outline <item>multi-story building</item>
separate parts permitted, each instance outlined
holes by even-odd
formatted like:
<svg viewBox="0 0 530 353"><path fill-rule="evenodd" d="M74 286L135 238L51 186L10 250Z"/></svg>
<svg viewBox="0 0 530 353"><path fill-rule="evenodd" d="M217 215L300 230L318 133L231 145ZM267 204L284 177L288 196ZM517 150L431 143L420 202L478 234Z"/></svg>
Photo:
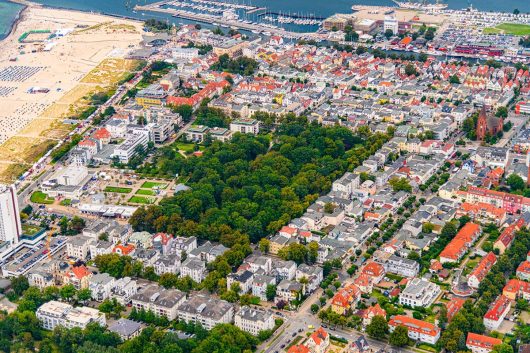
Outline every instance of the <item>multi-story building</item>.
<svg viewBox="0 0 530 353"><path fill-rule="evenodd" d="M40 306L37 310L36 315L42 325L42 327L48 330L52 330L57 326L62 326L68 328L78 327L85 328L90 323L95 322L103 326L106 325L105 315L96 309L85 307L79 307L75 308L69 304L56 301L49 301Z"/></svg>
<svg viewBox="0 0 530 353"><path fill-rule="evenodd" d="M330 344L330 338L328 333L321 327L316 330L310 335L308 339L305 343L310 350L315 353L325 353L328 348Z"/></svg>
<svg viewBox="0 0 530 353"><path fill-rule="evenodd" d="M477 240L481 233L480 225L470 222L462 228L443 250L440 255L440 261L442 264L448 262L457 262L461 259L476 240Z"/></svg>
<svg viewBox="0 0 530 353"><path fill-rule="evenodd" d="M528 281L530 280L530 261L523 261L518 267L516 271L517 278Z"/></svg>
<svg viewBox="0 0 530 353"><path fill-rule="evenodd" d="M185 301L186 297L185 293L175 289L166 289L162 288L157 285L152 285L143 289L131 297L133 307L139 310L151 311L158 316L164 316L169 320L173 320L177 318L177 308Z"/></svg>
<svg viewBox="0 0 530 353"><path fill-rule="evenodd" d="M501 344L503 340L499 339L470 332L467 334L466 347L474 353L488 353L492 351L494 346Z"/></svg>
<svg viewBox="0 0 530 353"><path fill-rule="evenodd" d="M135 295L138 291L138 286L137 282L129 277L124 277L115 281L111 296L112 298L116 298L117 301L123 305L129 304L133 295Z"/></svg>
<svg viewBox="0 0 530 353"><path fill-rule="evenodd" d="M402 276L407 277L414 277L418 275L419 271L419 263L413 260L400 257L395 255L391 255L383 265L385 271Z"/></svg>
<svg viewBox="0 0 530 353"><path fill-rule="evenodd" d="M475 268L468 277L468 286L474 289L478 289L479 285L486 276L496 262L497 260L495 253L491 252L484 256Z"/></svg>
<svg viewBox="0 0 530 353"><path fill-rule="evenodd" d="M439 286L425 279L421 278L415 278L409 282L406 287L402 292L399 297L399 303L402 305L408 305L414 307L429 307L436 299L441 293L441 290Z"/></svg>
<svg viewBox="0 0 530 353"><path fill-rule="evenodd" d="M0 185L0 240L12 244L18 243L22 234L22 229L16 189L14 185L9 186L5 185Z"/></svg>
<svg viewBox="0 0 530 353"><path fill-rule="evenodd" d="M102 301L110 297L115 284L115 278L111 276L107 273L101 273L92 276L89 281L89 289L91 290L92 298L97 301Z"/></svg>
<svg viewBox="0 0 530 353"><path fill-rule="evenodd" d="M490 307L488 311L484 316L483 320L485 327L489 330L497 330L502 323L505 317L508 313L511 307L511 303L510 299L503 295L500 295L494 302Z"/></svg>
<svg viewBox="0 0 530 353"><path fill-rule="evenodd" d="M267 330L271 330L274 328L275 322L274 318L271 312L267 310L257 309L251 308L247 306L243 306L235 315L234 324L241 329L254 335L256 335L261 331Z"/></svg>
<svg viewBox="0 0 530 353"><path fill-rule="evenodd" d="M223 300L216 299L202 294L192 296L178 307L178 319L189 323L191 322L201 324L204 328L208 330L212 329L216 324L229 323L233 322L234 314L234 305Z"/></svg>
<svg viewBox="0 0 530 353"><path fill-rule="evenodd" d="M140 148L146 149L150 138L150 132L146 129L136 129L133 131L128 131L126 135L126 140L114 150L112 158L117 158L122 163L128 163L138 152Z"/></svg>
<svg viewBox="0 0 530 353"><path fill-rule="evenodd" d="M89 253L91 243L96 241L94 239L81 235L77 236L71 237L67 240L66 248L67 252L67 256L74 259L83 261L87 260Z"/></svg>
<svg viewBox="0 0 530 353"><path fill-rule="evenodd" d="M187 258L182 264L180 268L180 277L182 278L188 276L196 282L201 283L206 277L207 272L205 263L198 258Z"/></svg>
<svg viewBox="0 0 530 353"><path fill-rule="evenodd" d="M260 298L260 300L265 301L267 300L266 293L267 287L269 286L276 285L276 278L271 276L265 275L258 275L254 275L254 276L252 288L252 295Z"/></svg>
<svg viewBox="0 0 530 353"><path fill-rule="evenodd" d="M431 344L436 344L436 343L440 337L441 332L440 328L430 323L420 320L415 319L404 315L396 315L391 318L389 322L389 328L392 333L397 326L403 326L407 327L408 331L408 335L411 339Z"/></svg>
<svg viewBox="0 0 530 353"><path fill-rule="evenodd" d="M254 119L236 119L230 123L230 131L256 135L259 133L260 122L258 120Z"/></svg>

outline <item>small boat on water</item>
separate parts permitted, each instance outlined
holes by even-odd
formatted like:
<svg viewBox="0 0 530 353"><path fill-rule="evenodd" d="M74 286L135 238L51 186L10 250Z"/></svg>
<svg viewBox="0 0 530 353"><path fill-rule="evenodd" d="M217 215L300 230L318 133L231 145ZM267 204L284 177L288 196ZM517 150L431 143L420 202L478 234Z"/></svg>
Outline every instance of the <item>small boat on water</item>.
<svg viewBox="0 0 530 353"><path fill-rule="evenodd" d="M449 5L445 3L440 3L439 0L435 1L437 2L433 4L432 3L428 3L427 0L417 1L403 1L393 0L393 2L397 4L399 8L410 9L423 10L427 11L440 10L446 9Z"/></svg>

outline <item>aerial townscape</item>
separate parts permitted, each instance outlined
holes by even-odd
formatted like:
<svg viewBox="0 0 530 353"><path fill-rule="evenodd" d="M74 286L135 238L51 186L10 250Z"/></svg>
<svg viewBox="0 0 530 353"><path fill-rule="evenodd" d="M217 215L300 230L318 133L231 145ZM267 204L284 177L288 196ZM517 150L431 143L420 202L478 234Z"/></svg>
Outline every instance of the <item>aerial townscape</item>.
<svg viewBox="0 0 530 353"><path fill-rule="evenodd" d="M0 0L0 16L9 20L0 52L0 352L83 353L464 353L530 353L530 11L528 3L520 2L519 9L487 11L468 3L460 9L441 3L395 1L382 7L351 2L345 12L331 14L293 4L290 11L262 1L173 0L115 3L115 9L75 6L76 0L39 4L22 0Z"/></svg>

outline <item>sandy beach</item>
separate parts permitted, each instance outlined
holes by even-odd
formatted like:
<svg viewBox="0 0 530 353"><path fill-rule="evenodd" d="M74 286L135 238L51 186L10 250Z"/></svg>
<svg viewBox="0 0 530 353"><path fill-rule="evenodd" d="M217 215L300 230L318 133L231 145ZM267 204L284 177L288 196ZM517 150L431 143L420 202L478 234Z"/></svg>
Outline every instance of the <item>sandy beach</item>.
<svg viewBox="0 0 530 353"><path fill-rule="evenodd" d="M138 46L142 39L141 30L141 22L101 15L67 10L46 8L31 3L22 13L18 22L9 36L1 42L0 65L0 180L8 181L33 162L57 141L63 138L70 131L71 127L61 122L85 107L86 99L90 94L104 90L118 81L137 63L124 59L129 52Z"/></svg>

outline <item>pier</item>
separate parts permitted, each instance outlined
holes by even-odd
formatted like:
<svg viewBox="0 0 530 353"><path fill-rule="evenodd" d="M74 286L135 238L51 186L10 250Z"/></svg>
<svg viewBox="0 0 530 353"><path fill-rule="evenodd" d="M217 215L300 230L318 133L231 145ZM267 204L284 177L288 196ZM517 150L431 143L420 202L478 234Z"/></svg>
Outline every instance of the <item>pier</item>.
<svg viewBox="0 0 530 353"><path fill-rule="evenodd" d="M278 16L296 19L312 19L316 20L321 21L325 20L325 17L318 16L312 15L305 15L291 14L281 13L269 11L265 11L265 12L257 14L258 17L269 16Z"/></svg>
<svg viewBox="0 0 530 353"><path fill-rule="evenodd" d="M302 39L308 39L321 40L319 33L309 32L298 32L290 31L280 28L276 28L266 24L262 24L250 23L237 19L192 12L164 7L166 5L171 5L172 1L160 1L152 4L142 5L137 5L133 8L137 11L146 11L162 13L171 15L171 16L193 21L210 24L215 23L227 28L236 27L240 29L259 33L266 32L266 34L277 35L285 38Z"/></svg>

